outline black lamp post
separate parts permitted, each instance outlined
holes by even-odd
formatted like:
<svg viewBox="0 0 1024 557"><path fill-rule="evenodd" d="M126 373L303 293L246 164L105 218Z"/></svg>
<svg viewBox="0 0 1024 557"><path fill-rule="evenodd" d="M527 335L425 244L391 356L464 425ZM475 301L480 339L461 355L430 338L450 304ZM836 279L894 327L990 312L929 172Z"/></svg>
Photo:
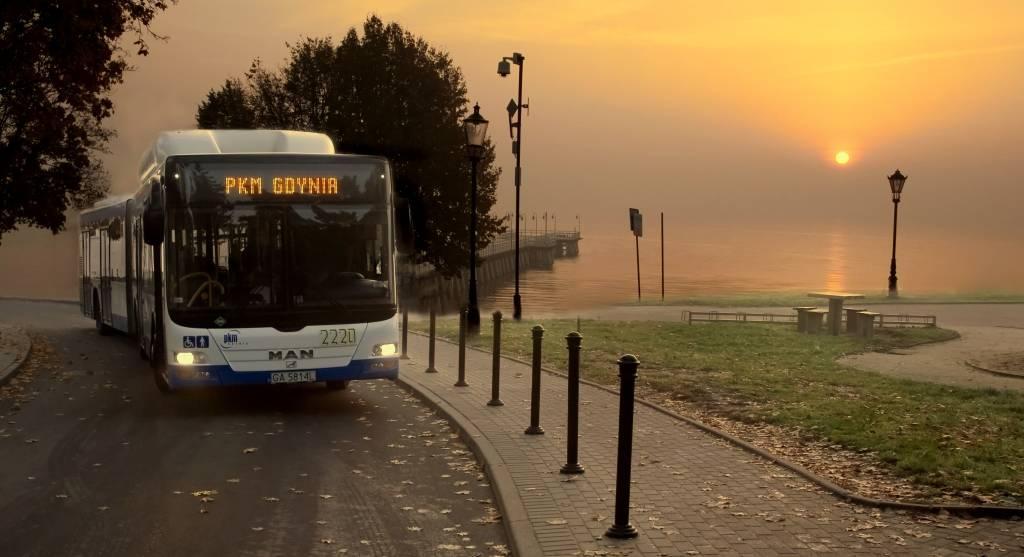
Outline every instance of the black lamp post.
<svg viewBox="0 0 1024 557"><path fill-rule="evenodd" d="M516 217L515 240L515 262L514 266L515 286L513 299L514 307L513 316L515 320L521 320L522 306L519 285L520 234L519 227L521 172L520 160L522 137L522 109L529 106L522 103L523 68L525 57L521 54L516 52L510 57L503 57L498 66L498 74L502 77L507 77L511 72L511 63L519 66L518 77L518 90L517 99L510 100L507 107L509 117L510 137L514 128L516 133L513 142L513 153L516 159L514 179L515 187L515 207ZM513 123L513 116L517 117Z"/></svg>
<svg viewBox="0 0 1024 557"><path fill-rule="evenodd" d="M475 104L473 113L463 121L466 138L467 153L471 162L471 199L469 232L470 252L469 271L470 269L469 298L467 313L467 328L470 333L475 334L479 332L480 324L480 316L477 301L476 269L477 265L476 259L477 239L476 229L477 219L477 174L478 164L483 155L484 149L484 143L488 122L479 112L479 105Z"/></svg>
<svg viewBox="0 0 1024 557"><path fill-rule="evenodd" d="M888 284L888 297L893 298L898 298L896 267L896 241L898 210L902 190L907 178L897 169L893 174L888 177L892 194L892 200L894 204L893 238L892 247L892 254Z"/></svg>

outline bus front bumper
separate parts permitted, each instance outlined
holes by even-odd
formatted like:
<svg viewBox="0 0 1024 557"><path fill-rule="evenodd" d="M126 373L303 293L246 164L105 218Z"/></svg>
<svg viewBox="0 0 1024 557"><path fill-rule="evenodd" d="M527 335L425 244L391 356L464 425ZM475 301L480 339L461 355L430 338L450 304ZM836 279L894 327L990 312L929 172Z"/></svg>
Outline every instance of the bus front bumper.
<svg viewBox="0 0 1024 557"><path fill-rule="evenodd" d="M184 365L167 365L168 382L173 389L212 386L247 385L261 385L272 384L272 373L281 373L281 370L236 372L228 365ZM314 371L316 381L342 381L372 379L397 379L399 367L399 358L394 358L380 358L352 361L348 366L314 369L298 369L286 371Z"/></svg>

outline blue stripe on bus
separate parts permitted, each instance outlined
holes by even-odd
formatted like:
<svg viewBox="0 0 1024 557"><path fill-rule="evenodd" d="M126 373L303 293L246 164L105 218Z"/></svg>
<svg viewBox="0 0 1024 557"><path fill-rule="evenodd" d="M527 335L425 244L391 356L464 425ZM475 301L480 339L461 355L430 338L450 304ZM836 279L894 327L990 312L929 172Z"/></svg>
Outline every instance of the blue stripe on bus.
<svg viewBox="0 0 1024 557"><path fill-rule="evenodd" d="M213 386L270 384L271 373L285 371L311 371L307 369L237 372L228 365L200 365L190 366L168 365L167 370L169 383L172 388L180 388ZM318 381L337 381L371 379L394 379L398 377L399 363L398 358L380 358L372 360L354 360L347 366L315 369ZM383 364L382 367L372 368L373 363Z"/></svg>

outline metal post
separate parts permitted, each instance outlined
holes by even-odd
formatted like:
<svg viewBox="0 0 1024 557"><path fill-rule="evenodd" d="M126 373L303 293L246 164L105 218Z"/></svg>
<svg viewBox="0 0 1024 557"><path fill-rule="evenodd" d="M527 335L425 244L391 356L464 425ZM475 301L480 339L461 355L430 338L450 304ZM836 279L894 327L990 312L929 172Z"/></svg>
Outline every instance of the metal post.
<svg viewBox="0 0 1024 557"><path fill-rule="evenodd" d="M623 539L636 537L639 533L629 521L629 510L632 440L635 386L639 361L634 355L626 354L619 359L620 395L618 433L618 444L615 509L614 524L604 533L607 537Z"/></svg>
<svg viewBox="0 0 1024 557"><path fill-rule="evenodd" d="M894 208L893 234L892 249L892 255L890 269L890 273L888 281L888 296L891 298L898 298L896 267L896 248L897 226L899 199L893 198Z"/></svg>
<svg viewBox="0 0 1024 557"><path fill-rule="evenodd" d="M461 310L459 316L459 334L458 357L458 379L454 386L459 387L469 386L465 379L466 355L466 339L468 320L466 310Z"/></svg>
<svg viewBox="0 0 1024 557"><path fill-rule="evenodd" d="M500 384L500 365L501 357L500 353L501 347L501 331L502 313L496 310L493 314L494 327L493 336L492 361L492 378L491 399L487 404L490 406L504 406L503 401L499 398Z"/></svg>
<svg viewBox="0 0 1024 557"><path fill-rule="evenodd" d="M516 140L514 146L514 152L516 160L514 180L515 180L516 212L517 219L516 224L515 259L515 289L513 298L514 308L513 318L517 321L521 319L522 311L522 306L519 286L520 282L520 267L519 263L520 253L520 234L519 225L520 203L521 175L522 129L522 96L524 63L525 57L518 53L514 53L513 60L518 66L517 116L516 129Z"/></svg>
<svg viewBox="0 0 1024 557"><path fill-rule="evenodd" d="M402 335L401 340L402 350L400 359L409 359L407 348L408 344L408 312L407 308L403 308L402 321Z"/></svg>
<svg viewBox="0 0 1024 557"><path fill-rule="evenodd" d="M641 299L641 294L640 271L639 246L639 236L635 234L636 246L636 258L637 280L637 287L638 301L642 300Z"/></svg>
<svg viewBox="0 0 1024 557"><path fill-rule="evenodd" d="M661 299L664 303L665 295L665 264L664 241L664 213L660 212L660 226L661 254Z"/></svg>
<svg viewBox="0 0 1024 557"><path fill-rule="evenodd" d="M436 330L436 309L432 306L430 310L429 321L429 333L428 368L424 371L427 373L437 373L438 371L435 367L435 352Z"/></svg>
<svg viewBox="0 0 1024 557"><path fill-rule="evenodd" d="M541 325L537 325L532 328L533 348L532 368L531 391L531 402L530 425L524 433L534 435L544 434L544 430L539 424L540 409L541 379L541 366L542 344L544 329Z"/></svg>
<svg viewBox="0 0 1024 557"><path fill-rule="evenodd" d="M579 332L571 332L566 336L568 355L568 389L567 452L566 462L560 469L561 474L584 474L584 467L579 463L578 454L579 387L580 377L580 354L582 337Z"/></svg>
<svg viewBox="0 0 1024 557"><path fill-rule="evenodd" d="M467 323L470 333L475 335L479 332L480 320L479 310L477 302L477 280L476 276L477 258L477 236L476 232L477 216L476 212L477 206L477 177L478 157L474 155L471 159L472 176L470 227L470 244L469 295Z"/></svg>

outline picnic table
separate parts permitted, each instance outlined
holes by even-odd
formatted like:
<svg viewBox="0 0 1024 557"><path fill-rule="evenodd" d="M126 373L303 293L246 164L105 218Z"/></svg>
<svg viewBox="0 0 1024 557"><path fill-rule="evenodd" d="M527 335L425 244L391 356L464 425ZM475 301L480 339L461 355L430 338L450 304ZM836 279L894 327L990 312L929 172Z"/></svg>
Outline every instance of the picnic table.
<svg viewBox="0 0 1024 557"><path fill-rule="evenodd" d="M828 324L829 330L832 335L839 335L841 327L843 305L845 300L854 299L863 299L865 295L853 293L824 291L826 292L812 292L808 294L809 297L820 298L824 298L829 300L829 305Z"/></svg>

